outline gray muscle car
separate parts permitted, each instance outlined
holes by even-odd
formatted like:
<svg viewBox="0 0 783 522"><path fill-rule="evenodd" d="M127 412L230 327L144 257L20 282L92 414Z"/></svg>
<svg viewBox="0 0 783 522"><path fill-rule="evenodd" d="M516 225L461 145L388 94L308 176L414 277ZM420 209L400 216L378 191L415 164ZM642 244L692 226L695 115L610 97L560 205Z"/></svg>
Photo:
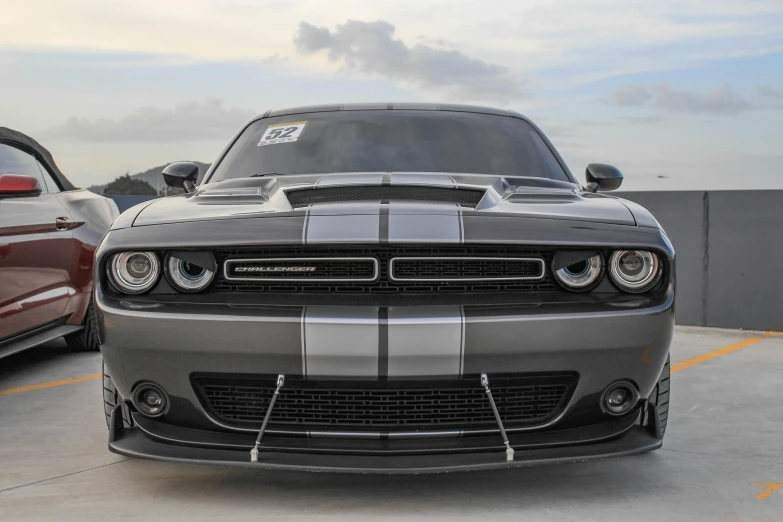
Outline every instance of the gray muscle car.
<svg viewBox="0 0 783 522"><path fill-rule="evenodd" d="M538 127L515 112L467 106L414 104L365 104L309 107L266 112L244 125L200 181L195 164L174 162L163 171L167 182L187 193L138 205L118 217L96 253L95 300L103 363L110 450L134 457L267 468L390 473L482 469L633 454L660 448L666 427L669 390L669 349L674 323L674 250L653 215L635 203L599 193L619 188L623 175L610 165L591 164L581 186Z"/></svg>

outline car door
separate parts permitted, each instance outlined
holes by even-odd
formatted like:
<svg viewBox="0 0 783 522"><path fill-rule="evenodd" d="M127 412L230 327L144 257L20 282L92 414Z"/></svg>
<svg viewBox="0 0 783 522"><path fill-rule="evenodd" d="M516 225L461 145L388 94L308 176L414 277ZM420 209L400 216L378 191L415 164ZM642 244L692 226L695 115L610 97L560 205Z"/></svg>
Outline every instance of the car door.
<svg viewBox="0 0 783 522"><path fill-rule="evenodd" d="M68 299L73 292L69 284L69 270L72 263L74 245L70 214L58 199L59 188L51 177L43 170L36 157L22 146L11 142L0 142L0 175L13 174L36 177L42 193L38 196L12 197L0 197L0 342L31 330L51 324L61 317Z"/></svg>

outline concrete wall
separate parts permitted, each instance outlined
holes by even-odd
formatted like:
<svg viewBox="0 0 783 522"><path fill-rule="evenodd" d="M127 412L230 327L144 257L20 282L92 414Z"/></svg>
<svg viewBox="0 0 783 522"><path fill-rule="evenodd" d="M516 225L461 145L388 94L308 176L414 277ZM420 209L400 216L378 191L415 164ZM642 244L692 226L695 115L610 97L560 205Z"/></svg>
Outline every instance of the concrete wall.
<svg viewBox="0 0 783 522"><path fill-rule="evenodd" d="M676 251L678 293L677 324L761 330L783 330L783 280L781 268L783 255L783 191L684 191L680 192L622 192L618 195L643 205L655 215L671 239Z"/></svg>
<svg viewBox="0 0 783 522"><path fill-rule="evenodd" d="M618 196L637 202L651 211L665 229L676 249L678 290L677 324L687 325L783 331L783 191L652 191L648 192L617 192ZM112 196L121 211L150 198L146 196Z"/></svg>
<svg viewBox="0 0 783 522"><path fill-rule="evenodd" d="M685 325L704 325L706 320L704 303L707 298L707 277L705 271L708 221L705 210L705 192L684 192L636 192L618 193L619 196L633 201L650 210L661 224L675 247L677 276L677 323Z"/></svg>

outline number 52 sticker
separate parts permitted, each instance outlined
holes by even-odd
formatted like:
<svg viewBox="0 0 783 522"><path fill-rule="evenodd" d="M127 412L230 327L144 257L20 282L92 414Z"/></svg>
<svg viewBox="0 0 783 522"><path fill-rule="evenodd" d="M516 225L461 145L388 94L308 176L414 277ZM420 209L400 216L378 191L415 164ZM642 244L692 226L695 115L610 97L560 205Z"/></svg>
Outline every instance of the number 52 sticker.
<svg viewBox="0 0 783 522"><path fill-rule="evenodd" d="M308 121L298 121L271 125L264 131L263 136L257 146L263 146L282 143L288 143L297 141Z"/></svg>

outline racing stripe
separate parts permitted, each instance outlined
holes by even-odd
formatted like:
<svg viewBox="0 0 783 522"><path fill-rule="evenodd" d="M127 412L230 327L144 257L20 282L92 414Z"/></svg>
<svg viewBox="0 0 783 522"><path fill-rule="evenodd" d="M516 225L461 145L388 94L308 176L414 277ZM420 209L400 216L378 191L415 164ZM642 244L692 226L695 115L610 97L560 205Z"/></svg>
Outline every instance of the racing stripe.
<svg viewBox="0 0 783 522"><path fill-rule="evenodd" d="M308 209L303 227L303 244L328 243L368 243L377 244L379 240L379 229L381 206L379 201L360 202L324 203L311 205Z"/></svg>
<svg viewBox="0 0 783 522"><path fill-rule="evenodd" d="M347 174L330 174L318 179L317 186L320 187L347 186L380 185L384 176L384 173L349 173Z"/></svg>
<svg viewBox="0 0 783 522"><path fill-rule="evenodd" d="M389 205L389 219L388 238L390 243L420 242L433 243L464 243L464 233L462 209L459 205L450 203L434 204L430 202L398 202L392 201Z"/></svg>
<svg viewBox="0 0 783 522"><path fill-rule="evenodd" d="M302 244L307 244L307 233L309 222L310 213L310 209L312 205L308 205L307 209L306 207L302 231L302 239L301 237Z"/></svg>
<svg viewBox="0 0 783 522"><path fill-rule="evenodd" d="M398 378L420 376L460 376L463 363L464 343L464 316L461 306L448 305L446 306L394 306L388 308L388 378Z"/></svg>
<svg viewBox="0 0 783 522"><path fill-rule="evenodd" d="M381 204L379 211L379 235L378 239L379 243L384 244L389 244L389 202L385 199Z"/></svg>
<svg viewBox="0 0 783 522"><path fill-rule="evenodd" d="M465 313L460 305L440 306L400 306L384 308L365 306L309 306L304 308L301 316L302 374L309 379L345 377L376 379L381 380L428 376L461 376L463 372L465 348Z"/></svg>
<svg viewBox="0 0 783 522"><path fill-rule="evenodd" d="M390 181L392 185L417 185L440 186L451 187L456 186L456 182L452 176L446 174L434 173L392 173L390 177Z"/></svg>
<svg viewBox="0 0 783 522"><path fill-rule="evenodd" d="M303 374L307 378L354 377L377 379L379 369L379 312L377 307L365 306L306 306L302 316L302 340Z"/></svg>

